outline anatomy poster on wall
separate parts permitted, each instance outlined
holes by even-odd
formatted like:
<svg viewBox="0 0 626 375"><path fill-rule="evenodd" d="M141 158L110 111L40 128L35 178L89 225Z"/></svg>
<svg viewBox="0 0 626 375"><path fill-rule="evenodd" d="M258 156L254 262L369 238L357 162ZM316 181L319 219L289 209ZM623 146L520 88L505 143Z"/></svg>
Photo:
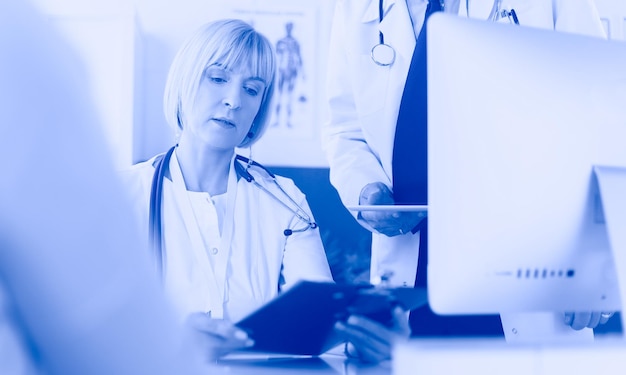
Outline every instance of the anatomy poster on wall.
<svg viewBox="0 0 626 375"><path fill-rule="evenodd" d="M277 59L277 71L274 98L270 123L265 135L254 147L262 151L265 145L275 145L279 142L289 142L308 141L313 142L312 147L319 148L319 120L317 116L319 109L317 66L322 62L317 58L318 38L317 6L304 3L295 7L272 7L266 4L258 8L247 6L233 7L232 17L241 19L249 23L268 38L274 47Z"/></svg>

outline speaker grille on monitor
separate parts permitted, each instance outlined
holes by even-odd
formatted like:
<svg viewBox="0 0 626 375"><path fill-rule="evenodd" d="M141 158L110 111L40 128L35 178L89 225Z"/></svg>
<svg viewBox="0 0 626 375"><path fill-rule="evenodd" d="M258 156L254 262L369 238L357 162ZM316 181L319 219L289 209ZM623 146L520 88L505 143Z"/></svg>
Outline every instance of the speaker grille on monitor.
<svg viewBox="0 0 626 375"><path fill-rule="evenodd" d="M519 268L517 271L517 279L531 279L566 278L573 278L576 273L574 269L559 269L537 268Z"/></svg>

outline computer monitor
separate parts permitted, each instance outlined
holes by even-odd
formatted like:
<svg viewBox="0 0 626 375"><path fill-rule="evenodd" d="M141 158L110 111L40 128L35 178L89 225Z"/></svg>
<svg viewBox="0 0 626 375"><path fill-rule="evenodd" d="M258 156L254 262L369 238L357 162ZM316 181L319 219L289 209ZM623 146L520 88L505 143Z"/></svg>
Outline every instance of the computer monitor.
<svg viewBox="0 0 626 375"><path fill-rule="evenodd" d="M428 130L429 260L428 269L429 301L434 311L441 314L473 314L532 311L615 311L621 308L617 278L606 228L602 202L593 169L594 165L626 166L626 44L570 34L459 18L438 13L430 19L428 26Z"/></svg>

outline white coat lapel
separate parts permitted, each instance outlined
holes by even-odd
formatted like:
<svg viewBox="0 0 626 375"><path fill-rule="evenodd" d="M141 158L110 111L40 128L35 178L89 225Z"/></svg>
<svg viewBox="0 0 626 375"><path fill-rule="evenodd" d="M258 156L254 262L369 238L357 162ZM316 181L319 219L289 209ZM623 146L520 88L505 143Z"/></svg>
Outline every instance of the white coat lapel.
<svg viewBox="0 0 626 375"><path fill-rule="evenodd" d="M389 124L395 123L404 85L416 42L414 35L413 28L406 1L402 0L385 0L383 4L383 21L379 23L379 0L370 0L368 4L363 6L363 13L357 16L363 27L360 29L369 31L366 40L372 45L363 46L362 50L368 52L377 43L378 35L373 35L371 25L375 25L377 30L382 32L386 43L393 47L396 53L395 63L388 67L379 67L367 56L367 66L360 69L364 76L368 77L368 81L354 91L363 118L363 125L364 133L368 133L367 140L379 153L379 158L390 182L392 153L394 138L394 127L381 127L380 123Z"/></svg>
<svg viewBox="0 0 626 375"><path fill-rule="evenodd" d="M396 56L403 68L407 70L412 56L415 43L413 28L407 5L405 1L388 0L384 2L384 16L379 25L379 29L384 34L385 43L391 45L396 51ZM376 4L376 14L378 17L378 8ZM378 4L377 0L372 2Z"/></svg>
<svg viewBox="0 0 626 375"><path fill-rule="evenodd" d="M361 18L361 22L364 23L372 22L373 21L378 20L379 16L379 1L377 0L370 0L369 4L365 7L365 10ZM391 0L394 1L396 0Z"/></svg>

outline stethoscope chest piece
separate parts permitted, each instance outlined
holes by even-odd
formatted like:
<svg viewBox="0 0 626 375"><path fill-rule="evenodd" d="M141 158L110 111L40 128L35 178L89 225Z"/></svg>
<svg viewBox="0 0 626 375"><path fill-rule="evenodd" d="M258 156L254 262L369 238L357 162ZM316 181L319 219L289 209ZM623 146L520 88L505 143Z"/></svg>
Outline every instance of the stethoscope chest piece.
<svg viewBox="0 0 626 375"><path fill-rule="evenodd" d="M377 65L382 66L389 66L394 63L396 54L394 49L390 45L383 43L379 43L374 46L371 50L371 58Z"/></svg>

